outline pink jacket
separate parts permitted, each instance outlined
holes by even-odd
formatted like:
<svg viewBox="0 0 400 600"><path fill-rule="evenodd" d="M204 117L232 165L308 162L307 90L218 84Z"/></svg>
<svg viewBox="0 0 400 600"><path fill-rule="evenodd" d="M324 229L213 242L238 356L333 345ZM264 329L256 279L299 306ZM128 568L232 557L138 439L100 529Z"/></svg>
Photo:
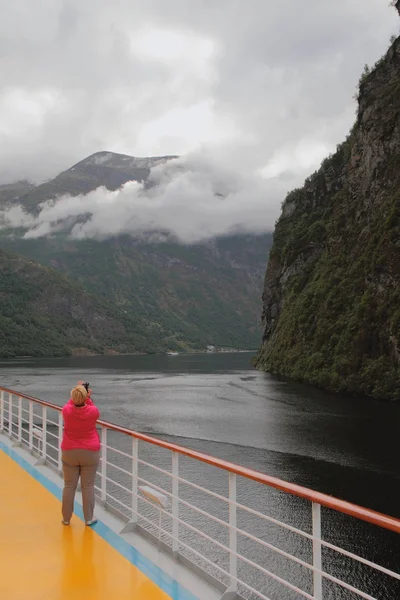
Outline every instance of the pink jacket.
<svg viewBox="0 0 400 600"><path fill-rule="evenodd" d="M62 450L84 449L94 451L100 451L100 439L96 427L96 423L100 415L99 411L90 398L87 398L84 406L76 407L71 399L63 407L62 412L64 423L63 439L61 445Z"/></svg>

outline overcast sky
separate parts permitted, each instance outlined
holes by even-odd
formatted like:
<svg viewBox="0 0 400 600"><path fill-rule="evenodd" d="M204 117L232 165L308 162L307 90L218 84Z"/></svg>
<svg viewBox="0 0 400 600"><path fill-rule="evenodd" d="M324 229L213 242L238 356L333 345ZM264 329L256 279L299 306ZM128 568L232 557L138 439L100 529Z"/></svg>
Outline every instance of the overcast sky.
<svg viewBox="0 0 400 600"><path fill-rule="evenodd" d="M0 0L0 184L25 177L36 182L52 177L93 152L107 150L141 156L173 154L211 157L225 166L249 174L260 172L270 182L273 202L293 185L301 182L346 135L354 119L356 85L365 63L373 64L388 49L390 35L398 33L399 19L386 0L81 0Z"/></svg>

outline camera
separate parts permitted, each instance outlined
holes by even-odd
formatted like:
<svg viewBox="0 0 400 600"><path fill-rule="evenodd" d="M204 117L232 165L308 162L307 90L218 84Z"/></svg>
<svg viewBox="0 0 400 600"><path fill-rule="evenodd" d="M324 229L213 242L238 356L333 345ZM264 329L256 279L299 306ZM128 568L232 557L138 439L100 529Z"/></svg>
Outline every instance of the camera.
<svg viewBox="0 0 400 600"><path fill-rule="evenodd" d="M85 388L88 393L89 389L89 382L85 382L81 385L83 385L84 388L85 386Z"/></svg>

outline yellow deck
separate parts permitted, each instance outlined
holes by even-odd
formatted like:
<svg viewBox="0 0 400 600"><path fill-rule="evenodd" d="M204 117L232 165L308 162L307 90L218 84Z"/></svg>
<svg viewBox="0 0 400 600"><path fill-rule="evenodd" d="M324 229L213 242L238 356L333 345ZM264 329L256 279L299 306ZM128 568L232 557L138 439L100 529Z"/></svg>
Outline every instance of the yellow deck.
<svg viewBox="0 0 400 600"><path fill-rule="evenodd" d="M163 600L185 596L177 595L169 596L94 530L85 526L81 519L74 516L69 527L61 524L60 502L55 496L4 452L0 450L1 491L0 498L0 598L6 600Z"/></svg>

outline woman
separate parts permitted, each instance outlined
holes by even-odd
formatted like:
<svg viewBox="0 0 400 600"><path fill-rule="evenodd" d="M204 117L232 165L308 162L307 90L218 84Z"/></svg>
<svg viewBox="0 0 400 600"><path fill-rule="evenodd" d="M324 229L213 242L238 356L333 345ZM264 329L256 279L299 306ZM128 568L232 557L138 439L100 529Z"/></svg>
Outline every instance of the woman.
<svg viewBox="0 0 400 600"><path fill-rule="evenodd" d="M64 425L63 438L61 442L64 483L62 502L62 521L63 525L69 525L73 512L75 493L79 478L81 476L81 484L85 524L89 526L93 525L98 521L93 517L95 501L94 490L96 473L100 456L100 440L96 427L96 423L99 417L99 411L90 398L91 390L86 390L81 380L71 392L71 398L62 410Z"/></svg>

